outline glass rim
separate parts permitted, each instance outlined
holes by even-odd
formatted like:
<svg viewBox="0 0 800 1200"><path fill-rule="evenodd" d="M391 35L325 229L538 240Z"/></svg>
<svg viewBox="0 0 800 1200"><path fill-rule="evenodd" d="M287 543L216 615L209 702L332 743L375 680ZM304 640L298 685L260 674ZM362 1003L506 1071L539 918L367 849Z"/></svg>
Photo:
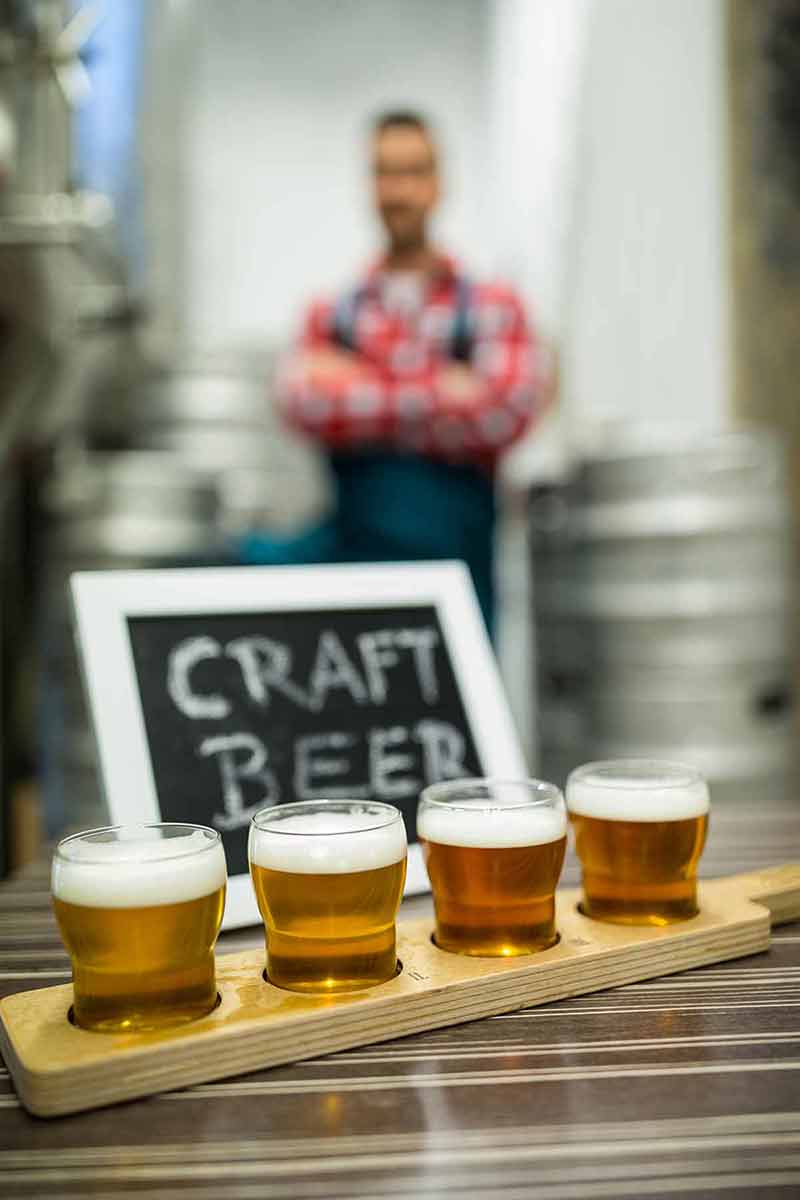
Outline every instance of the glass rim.
<svg viewBox="0 0 800 1200"><path fill-rule="evenodd" d="M152 829L185 829L191 833L199 831L211 835L206 844L190 851L167 853L155 859L146 859L150 863L160 863L187 858L204 853L222 843L220 832L208 826L189 822L143 822L121 823L109 826L103 826L70 834L59 841L54 850L54 857L71 865L108 865L108 859L82 856L76 859L63 852L64 847L99 834L115 833L121 830ZM136 857L118 859L116 865L122 865L141 862ZM111 840L102 844L102 845L115 844ZM126 844L120 840L117 844ZM156 844L149 841L148 845Z"/></svg>
<svg viewBox="0 0 800 1200"><path fill-rule="evenodd" d="M547 781L531 778L490 777L468 777L463 779L442 781L427 786L420 794L420 802L446 809L474 813L481 810L467 802L467 796L462 803L445 798L450 794L469 787L480 787L527 788L532 794L516 803L497 803L487 796L481 811L512 811L525 808L547 807L558 801L564 804L563 791L556 785Z"/></svg>
<svg viewBox="0 0 800 1200"><path fill-rule="evenodd" d="M568 792L571 782L579 782L586 787L629 790L652 789L664 790L692 786L698 784L707 785L703 773L695 767L675 760L620 758L621 759L598 760L583 764L569 773L566 786Z"/></svg>
<svg viewBox="0 0 800 1200"><path fill-rule="evenodd" d="M321 798L317 800L305 801L295 801L282 804L266 806L253 815L250 827L260 832L276 833L288 837L333 837L350 836L385 828L398 821L404 822L402 812L394 806L385 802L342 798ZM322 811L333 811L337 806L342 808L365 807L382 810L386 818L361 825L355 828L325 831L319 830L288 830L279 828L280 822L273 824L272 819L276 814L301 815L309 813L315 809Z"/></svg>

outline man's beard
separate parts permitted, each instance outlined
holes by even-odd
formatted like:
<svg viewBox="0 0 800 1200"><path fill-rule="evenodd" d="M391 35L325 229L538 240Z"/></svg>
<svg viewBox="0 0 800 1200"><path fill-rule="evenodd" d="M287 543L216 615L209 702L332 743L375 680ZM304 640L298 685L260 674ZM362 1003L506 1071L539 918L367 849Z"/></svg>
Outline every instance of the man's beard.
<svg viewBox="0 0 800 1200"><path fill-rule="evenodd" d="M418 250L424 247L426 243L426 233L424 225L416 225L412 228L406 227L398 229L394 228L390 225L388 228L389 238L392 247L395 251L406 252Z"/></svg>

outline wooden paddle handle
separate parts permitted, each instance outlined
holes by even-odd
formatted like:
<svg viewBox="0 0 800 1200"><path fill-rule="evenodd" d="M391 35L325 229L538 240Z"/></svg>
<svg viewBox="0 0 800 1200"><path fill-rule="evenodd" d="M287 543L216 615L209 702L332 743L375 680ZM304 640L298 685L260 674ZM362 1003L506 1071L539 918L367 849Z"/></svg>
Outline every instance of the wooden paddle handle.
<svg viewBox="0 0 800 1200"><path fill-rule="evenodd" d="M764 905L770 912L772 925L800 920L800 863L787 863L735 876L729 880L730 884L736 886L737 890L742 889L748 898Z"/></svg>

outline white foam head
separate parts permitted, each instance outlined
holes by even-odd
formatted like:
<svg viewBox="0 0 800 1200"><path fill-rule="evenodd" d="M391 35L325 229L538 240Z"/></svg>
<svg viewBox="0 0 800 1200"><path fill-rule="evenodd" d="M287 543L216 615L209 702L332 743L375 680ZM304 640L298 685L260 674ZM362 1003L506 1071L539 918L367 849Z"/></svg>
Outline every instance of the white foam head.
<svg viewBox="0 0 800 1200"><path fill-rule="evenodd" d="M348 810L334 803L329 809L318 805L303 813L300 805L287 805L287 813L251 826L248 847L250 861L259 867L301 874L340 874L376 869L402 861L407 855L407 838L402 818L387 820L388 807L374 805L352 805Z"/></svg>
<svg viewBox="0 0 800 1200"><path fill-rule="evenodd" d="M181 903L208 895L226 885L227 875L225 855L221 840L211 838L203 829L197 828L181 836L163 836L157 827L121 827L103 841L103 831L91 836L69 839L58 848L52 864L51 889L55 898L68 903L90 907L129 908Z"/></svg>
<svg viewBox="0 0 800 1200"><path fill-rule="evenodd" d="M567 805L570 813L600 819L625 821L656 822L683 820L706 815L710 806L708 788L702 776L692 768L673 763L647 760L622 760L618 762L590 763L572 772L567 783Z"/></svg>
<svg viewBox="0 0 800 1200"><path fill-rule="evenodd" d="M467 798L454 802L427 803L420 806L417 819L418 836L428 842L465 847L493 849L522 847L553 842L564 837L566 833L566 815L562 801L552 805L541 802L525 804L509 797L504 804L502 794L491 798Z"/></svg>

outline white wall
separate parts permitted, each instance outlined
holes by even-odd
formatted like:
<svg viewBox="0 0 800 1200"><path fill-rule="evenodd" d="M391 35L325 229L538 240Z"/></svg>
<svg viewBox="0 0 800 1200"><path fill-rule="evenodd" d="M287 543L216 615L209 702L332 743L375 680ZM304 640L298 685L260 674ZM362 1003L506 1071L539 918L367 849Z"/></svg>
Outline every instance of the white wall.
<svg viewBox="0 0 800 1200"><path fill-rule="evenodd" d="M185 283L184 337L193 344L228 347L287 336L311 293L348 282L377 245L367 200L365 122L372 113L388 105L410 104L428 111L442 126L449 194L440 226L446 243L474 259L485 227L482 165L485 160L485 51L487 12L486 0L369 0L234 0L225 4L196 0L192 7L192 69L186 84L192 99L184 101L186 202L182 231Z"/></svg>
<svg viewBox="0 0 800 1200"><path fill-rule="evenodd" d="M549 335L561 330L564 274L577 163L576 146L584 47L590 0L492 0L491 31L487 49L489 60L489 142L491 230L494 269L517 284L525 295L542 330Z"/></svg>
<svg viewBox="0 0 800 1200"><path fill-rule="evenodd" d="M569 433L581 440L606 415L631 423L681 423L688 427L710 427L725 421L729 405L725 221L723 0L593 0L587 37L579 153L580 172L571 241L563 327L566 420Z"/></svg>

